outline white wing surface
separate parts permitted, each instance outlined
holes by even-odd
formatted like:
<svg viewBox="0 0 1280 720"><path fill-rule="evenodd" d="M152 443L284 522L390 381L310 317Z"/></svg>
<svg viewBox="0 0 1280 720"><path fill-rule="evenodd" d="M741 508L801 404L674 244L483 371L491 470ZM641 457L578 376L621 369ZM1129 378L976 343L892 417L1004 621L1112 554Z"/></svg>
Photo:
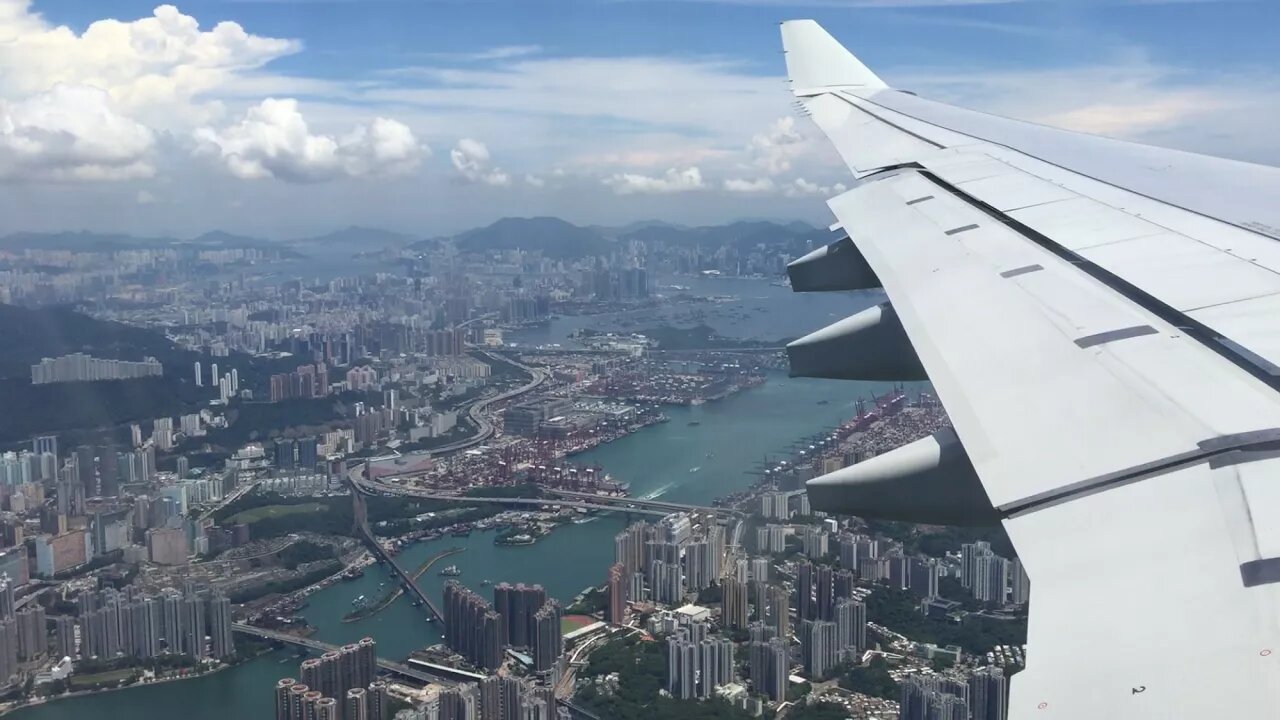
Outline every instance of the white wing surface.
<svg viewBox="0 0 1280 720"><path fill-rule="evenodd" d="M823 377L915 377L922 368L954 422L954 432L809 481L813 507L927 522L953 519L956 507L976 507L971 520L1003 522L1032 581L1027 667L1012 680L1009 718L1271 718L1280 708L1280 169L1105 139L954 108L890 88L811 20L784 22L782 32L792 91L860 181L828 203L846 238L792 263L792 285L800 291L883 287L891 303L801 339L790 348L793 374Z"/></svg>

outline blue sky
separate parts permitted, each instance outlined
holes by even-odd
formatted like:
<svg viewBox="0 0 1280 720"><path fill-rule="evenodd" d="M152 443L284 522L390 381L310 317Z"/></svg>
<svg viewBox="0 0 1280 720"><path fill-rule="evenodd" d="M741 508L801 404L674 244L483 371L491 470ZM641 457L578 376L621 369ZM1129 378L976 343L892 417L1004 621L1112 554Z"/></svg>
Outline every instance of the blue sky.
<svg viewBox="0 0 1280 720"><path fill-rule="evenodd" d="M648 217L700 224L761 216L827 222L823 201L848 175L813 129L793 116L783 85L777 21L813 16L892 84L947 101L1054 125L1261 162L1280 163L1280 132L1272 127L1280 102L1273 43L1274 2L1027 1L992 3L937 0L716 1L578 0L198 0L158 9L155 2L108 0L0 0L0 172L0 231L86 229L191 235L217 228L284 238L356 223L429 234L450 232L507 215L555 214L582 223L623 223Z"/></svg>

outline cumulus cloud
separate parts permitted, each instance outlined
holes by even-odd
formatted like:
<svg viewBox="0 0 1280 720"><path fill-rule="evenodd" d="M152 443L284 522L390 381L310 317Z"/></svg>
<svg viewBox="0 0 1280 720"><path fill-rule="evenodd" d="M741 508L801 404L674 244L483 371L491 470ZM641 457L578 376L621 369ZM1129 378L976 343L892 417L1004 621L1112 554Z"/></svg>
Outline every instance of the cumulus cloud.
<svg viewBox="0 0 1280 720"><path fill-rule="evenodd" d="M216 104L196 106L190 101L197 96L235 82L239 76L274 59L301 50L300 41L251 35L235 22L222 22L202 32L196 19L167 4L156 7L151 16L132 21L105 19L93 22L80 34L65 26L53 26L31 10L29 0L0 0L0 68L0 94L12 97L25 97L46 91L57 83L90 85L106 91L121 112L159 128L195 117L206 120L219 109Z"/></svg>
<svg viewBox="0 0 1280 720"><path fill-rule="evenodd" d="M844 184L839 182L826 186L806 180L801 176L782 186L782 192L784 196L792 198L814 195L832 196L844 193L848 188Z"/></svg>
<svg viewBox="0 0 1280 720"><path fill-rule="evenodd" d="M745 179L729 179L724 182L724 189L729 192L742 193L766 193L774 191L776 187L772 179L766 177L753 180Z"/></svg>
<svg viewBox="0 0 1280 720"><path fill-rule="evenodd" d="M510 185L511 179L507 173L492 165L490 153L484 143L470 138L462 138L450 152L450 158L453 166L466 182L496 186Z"/></svg>
<svg viewBox="0 0 1280 720"><path fill-rule="evenodd" d="M700 169L694 166L682 169L674 168L667 170L662 176L652 176L630 173L618 173L604 179L604 184L612 188L619 195L634 194L664 194L700 190L706 187Z"/></svg>
<svg viewBox="0 0 1280 720"><path fill-rule="evenodd" d="M107 93L100 89L78 85L59 84L47 91L16 103L0 102L0 179L35 181L113 180L150 177L155 173L150 157L155 144L155 134L146 127L117 113Z"/></svg>
<svg viewBox="0 0 1280 720"><path fill-rule="evenodd" d="M195 135L201 153L217 157L234 176L244 179L276 178L291 182L318 182L341 177L402 174L412 171L430 150L418 142L410 128L394 120L378 118L368 125L359 125L346 135L338 136L312 133L295 100L270 98L249 109L241 121L221 130L206 127L197 130Z"/></svg>
<svg viewBox="0 0 1280 720"><path fill-rule="evenodd" d="M796 128L795 117L785 116L774 121L765 132L754 135L749 143L748 150L752 155L754 164L772 176L791 170L793 156L797 154L804 139Z"/></svg>

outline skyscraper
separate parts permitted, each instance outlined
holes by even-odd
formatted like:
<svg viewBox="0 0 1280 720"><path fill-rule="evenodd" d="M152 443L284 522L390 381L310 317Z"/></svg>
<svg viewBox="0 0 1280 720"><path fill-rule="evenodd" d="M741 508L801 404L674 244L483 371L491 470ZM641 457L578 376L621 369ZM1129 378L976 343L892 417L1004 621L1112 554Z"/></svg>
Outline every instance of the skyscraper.
<svg viewBox="0 0 1280 720"><path fill-rule="evenodd" d="M936 559L913 557L910 561L910 588L912 592L926 599L932 599L938 597L941 572L940 566Z"/></svg>
<svg viewBox="0 0 1280 720"><path fill-rule="evenodd" d="M291 678L284 678L277 681L275 691L275 720L295 720L295 716L293 710L292 687L296 685L297 681Z"/></svg>
<svg viewBox="0 0 1280 720"><path fill-rule="evenodd" d="M344 712L344 720L368 720L369 716L369 710L366 688L351 688L347 691Z"/></svg>
<svg viewBox="0 0 1280 720"><path fill-rule="evenodd" d="M912 676L902 683L900 701L900 719L905 720L968 720L970 716L968 700L968 686L964 683L937 676Z"/></svg>
<svg viewBox="0 0 1280 720"><path fill-rule="evenodd" d="M815 600L814 605L817 618L825 620L834 620L834 602L835 598L834 587L834 572L832 567L824 565L817 567L817 578Z"/></svg>
<svg viewBox="0 0 1280 720"><path fill-rule="evenodd" d="M973 720L1005 720L1007 713L1007 681L1000 667L986 667L975 671L970 677L968 683L968 697Z"/></svg>
<svg viewBox="0 0 1280 720"><path fill-rule="evenodd" d="M1015 604L1025 604L1029 602L1029 593L1030 585L1028 576L1019 558L1013 558L1009 564L1009 596L1008 601Z"/></svg>
<svg viewBox="0 0 1280 720"><path fill-rule="evenodd" d="M783 586L771 585L769 591L769 613L770 621L775 631L776 636L785 640L790 638L789 595Z"/></svg>
<svg viewBox="0 0 1280 720"><path fill-rule="evenodd" d="M842 599L837 601L834 614L837 628L837 652L842 657L851 656L866 649L866 607L863 603L850 599Z"/></svg>
<svg viewBox="0 0 1280 720"><path fill-rule="evenodd" d="M801 642L803 660L808 678L812 681L822 680L838 662L839 654L839 646L836 623L822 620L807 620L802 623Z"/></svg>
<svg viewBox="0 0 1280 720"><path fill-rule="evenodd" d="M554 600L548 600L534 615L534 632L533 655L535 663L535 671L540 672L550 671L563 652L563 635L561 625L562 612L559 603Z"/></svg>
<svg viewBox="0 0 1280 720"><path fill-rule="evenodd" d="M610 622L616 624L623 624L626 604L627 584L627 578L625 568L623 564L616 562L609 567L607 583L608 601L608 611L606 619Z"/></svg>
<svg viewBox="0 0 1280 720"><path fill-rule="evenodd" d="M796 598L797 620L802 621L817 618L817 609L814 601L815 567L810 563L806 561L797 564Z"/></svg>
<svg viewBox="0 0 1280 720"><path fill-rule="evenodd" d="M721 621L724 626L730 628L746 628L749 618L747 588L746 584L732 577L723 579L722 586L722 606Z"/></svg>
<svg viewBox="0 0 1280 720"><path fill-rule="evenodd" d="M668 639L668 691L672 696L685 699L694 698L711 698L716 688L733 681L733 644L730 640L704 637L698 638L686 628L682 628L679 632Z"/></svg>
<svg viewBox="0 0 1280 720"><path fill-rule="evenodd" d="M443 608L446 644L475 665L491 670L497 668L501 662L502 632L504 619L490 604L456 581L449 581L445 587ZM520 585L511 593L504 592L503 597L507 599L520 599L520 606L512 610L513 615L523 616L524 610L525 587ZM525 624L524 628L526 643L528 632ZM496 596L500 588L495 588ZM540 591L540 586L534 586Z"/></svg>
<svg viewBox="0 0 1280 720"><path fill-rule="evenodd" d="M766 642L751 642L748 649L748 664L753 685L757 692L766 696L773 701L785 701L790 667L788 658L787 645L781 638L774 638Z"/></svg>

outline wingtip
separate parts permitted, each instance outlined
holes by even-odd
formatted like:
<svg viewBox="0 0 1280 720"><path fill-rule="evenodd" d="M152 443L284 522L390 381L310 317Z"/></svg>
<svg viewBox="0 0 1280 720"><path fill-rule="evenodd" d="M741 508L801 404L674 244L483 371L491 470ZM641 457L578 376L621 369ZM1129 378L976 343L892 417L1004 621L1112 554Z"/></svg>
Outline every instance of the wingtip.
<svg viewBox="0 0 1280 720"><path fill-rule="evenodd" d="M883 88L888 86L873 72L834 38L818 23L810 18L782 21L780 29L789 78L794 86L804 88L835 87L845 86Z"/></svg>

